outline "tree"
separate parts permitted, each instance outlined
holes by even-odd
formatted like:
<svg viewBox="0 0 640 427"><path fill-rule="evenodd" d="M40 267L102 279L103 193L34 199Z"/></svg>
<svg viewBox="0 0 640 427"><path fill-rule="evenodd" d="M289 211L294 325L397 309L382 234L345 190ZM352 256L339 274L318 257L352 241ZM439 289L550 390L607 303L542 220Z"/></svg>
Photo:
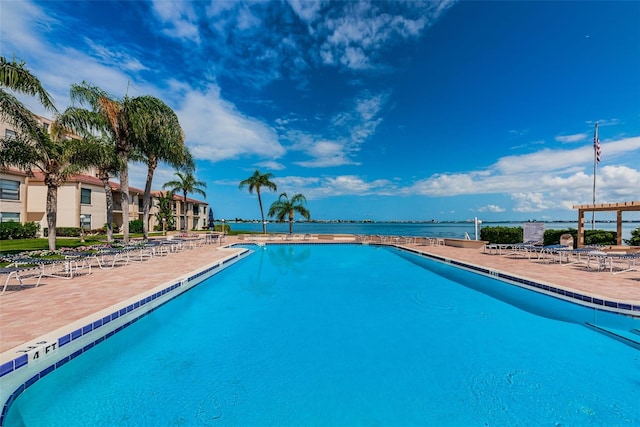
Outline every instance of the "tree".
<svg viewBox="0 0 640 427"><path fill-rule="evenodd" d="M266 234L266 225L264 217L263 206L261 198L261 188L264 187L271 190L276 191L277 189L277 185L271 181L273 174L269 173L261 174L259 170L256 169L253 175L246 179L240 182L239 187L241 190L244 186L248 186L249 193L253 194L254 189L256 191L258 198L262 221L263 229L263 234Z"/></svg>
<svg viewBox="0 0 640 427"><path fill-rule="evenodd" d="M174 194L171 192L165 192L164 194L160 193L157 200L157 205L156 220L159 224L163 224L163 231L166 231L168 229L175 229L174 206Z"/></svg>
<svg viewBox="0 0 640 427"><path fill-rule="evenodd" d="M119 158L114 156L114 143L106 137L100 138L90 137L86 137L87 142L89 142L87 149L91 165L97 169L96 175L101 181L105 191L106 211L107 233L107 242L113 242L113 194L109 180L112 176L116 176L121 167L119 164Z"/></svg>
<svg viewBox="0 0 640 427"><path fill-rule="evenodd" d="M50 97L37 78L26 69L24 62L9 61L0 56L0 115L15 127L17 135L10 137L3 136L0 140L0 167L16 166L31 175L35 169L43 173L45 185L47 186L46 213L48 228L48 242L50 250L56 250L57 194L57 188L72 174L80 173L86 166L87 159L84 141L69 137L62 126L55 121L50 132L38 123L34 115L26 107L4 88L32 96L37 96L44 107L55 112L57 111Z"/></svg>
<svg viewBox="0 0 640 427"><path fill-rule="evenodd" d="M25 68L25 62L16 62L15 58L9 61L3 55L0 59L0 96L3 102L2 115L6 118L5 113L10 114L13 109L10 108L5 111L4 104L5 98L7 95L10 103L16 99L3 89L3 87L16 92L32 96L37 96L41 104L48 110L55 112L57 111L49 94L42 86L39 80Z"/></svg>
<svg viewBox="0 0 640 427"><path fill-rule="evenodd" d="M640 246L640 227L631 231L631 238L627 240L628 239L625 239L625 243L632 246Z"/></svg>
<svg viewBox="0 0 640 427"><path fill-rule="evenodd" d="M15 137L4 138L0 139L1 153L0 166L15 166L32 174L35 169L43 174L45 184L47 188L46 207L46 213L48 230L49 250L56 250L57 198L57 189L71 175L77 174L85 170L90 162L87 156L87 144L83 139L69 138L55 121L50 135L42 126L31 133L22 132Z"/></svg>
<svg viewBox="0 0 640 427"><path fill-rule="evenodd" d="M128 161L137 143L146 140L152 126L149 122L155 108L163 102L150 96L144 96L131 98L127 96L120 100L111 96L101 89L86 82L71 86L71 102L90 108L85 109L78 107L73 113L77 120L73 127L83 128L85 132L95 131L107 133L114 144L114 153L119 169L121 200L123 214L122 229L124 242L127 243L129 239L129 192Z"/></svg>
<svg viewBox="0 0 640 427"><path fill-rule="evenodd" d="M184 143L184 135L175 112L159 99L147 96L137 98L132 104L133 113L141 122L141 132L137 133L132 136L134 140L131 160L139 160L147 164L147 174L143 199L143 230L144 240L148 239L149 214L151 202L151 190L153 175L159 161L163 161L174 167L194 168L194 163L192 157Z"/></svg>
<svg viewBox="0 0 640 427"><path fill-rule="evenodd" d="M185 233L187 230L187 193L197 193L206 198L206 194L200 187L206 188L206 183L195 179L192 168L187 168L182 171L178 171L174 174L178 179L167 182L163 185L163 189L166 189L174 193L178 192L182 192L184 197L183 202L183 207L184 221L183 226Z"/></svg>
<svg viewBox="0 0 640 427"><path fill-rule="evenodd" d="M289 226L289 233L292 234L292 228L295 212L297 212L306 219L310 219L310 213L304 205L306 202L306 198L301 194L296 194L290 199L288 198L286 193L282 193L277 200L270 207L268 214L269 217L277 216L276 217L278 221L284 221L286 216L288 218Z"/></svg>
<svg viewBox="0 0 640 427"><path fill-rule="evenodd" d="M113 193L108 179L117 175L126 165L122 156L116 156L116 144L113 131L110 126L106 116L100 109L100 98L110 98L106 92L86 82L71 85L70 92L71 105L57 118L60 123L85 139L92 144L88 148L88 154L91 159L91 165L97 169L97 176L102 181L105 192L107 227L107 242L113 242ZM128 238L128 220L123 217L123 229L126 222L126 235Z"/></svg>

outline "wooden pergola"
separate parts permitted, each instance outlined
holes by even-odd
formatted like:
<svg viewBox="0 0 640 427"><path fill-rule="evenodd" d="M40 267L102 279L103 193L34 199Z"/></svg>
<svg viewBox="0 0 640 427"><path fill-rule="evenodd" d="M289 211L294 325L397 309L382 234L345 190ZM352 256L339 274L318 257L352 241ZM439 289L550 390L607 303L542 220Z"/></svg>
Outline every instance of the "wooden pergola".
<svg viewBox="0 0 640 427"><path fill-rule="evenodd" d="M573 209L578 209L578 238L577 247L584 247L584 227L585 223L584 214L587 212L600 212L605 211L610 212L615 211L617 214L617 245L622 245L622 211L640 211L640 201L629 201L631 202L626 202L602 204L578 205L573 207Z"/></svg>

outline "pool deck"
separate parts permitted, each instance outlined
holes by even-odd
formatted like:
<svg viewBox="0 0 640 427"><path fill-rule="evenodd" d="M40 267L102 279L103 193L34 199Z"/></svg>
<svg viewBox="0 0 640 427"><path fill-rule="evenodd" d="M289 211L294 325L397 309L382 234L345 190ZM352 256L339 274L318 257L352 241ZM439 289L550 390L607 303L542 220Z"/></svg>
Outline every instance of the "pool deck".
<svg viewBox="0 0 640 427"><path fill-rule="evenodd" d="M230 252L220 250L219 244L211 244L168 255L105 270L93 266L91 275L83 274L68 280L57 278L43 277L40 286L19 288L12 285L0 298L0 353L6 352L71 323L163 284L167 283L227 256ZM614 275L607 271L588 270L582 265L564 265L543 263L535 260L485 254L482 250L444 246L427 246L415 244L397 244L414 250L453 259L507 273L568 290L600 298L640 305L640 270ZM225 245L236 243L248 243L228 236ZM308 243L331 243L326 240L312 240Z"/></svg>

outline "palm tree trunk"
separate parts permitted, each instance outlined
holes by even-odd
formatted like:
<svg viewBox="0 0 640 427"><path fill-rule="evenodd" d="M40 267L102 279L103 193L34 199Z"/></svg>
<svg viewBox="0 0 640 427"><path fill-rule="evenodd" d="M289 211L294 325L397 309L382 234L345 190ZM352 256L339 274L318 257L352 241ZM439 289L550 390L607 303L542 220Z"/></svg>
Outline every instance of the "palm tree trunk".
<svg viewBox="0 0 640 427"><path fill-rule="evenodd" d="M149 218L151 195L151 188L154 171L157 164L155 161L155 166L153 160L150 160L148 164L148 169L146 181L145 186L145 190L143 198L143 238L145 241L148 240L149 228Z"/></svg>
<svg viewBox="0 0 640 427"><path fill-rule="evenodd" d="M259 190L256 190L259 202L259 204L261 215L262 220L263 234L266 234L266 226L264 218L263 207L263 205L261 199L261 195Z"/></svg>
<svg viewBox="0 0 640 427"><path fill-rule="evenodd" d="M183 225L184 229L184 233L188 232L187 231L187 191L184 191L184 202L183 207L184 221Z"/></svg>
<svg viewBox="0 0 640 427"><path fill-rule="evenodd" d="M47 184L46 214L47 218L48 230L48 245L50 251L56 251L56 234L57 212L57 186L51 184Z"/></svg>
<svg viewBox="0 0 640 427"><path fill-rule="evenodd" d="M109 243L113 241L113 194L111 188L109 184L109 180L108 175L105 177L101 177L105 191L107 230L107 242Z"/></svg>
<svg viewBox="0 0 640 427"><path fill-rule="evenodd" d="M129 241L129 194L128 171L128 166L126 163L127 157L122 155L123 159L123 166L120 172L121 199L122 211L122 224L123 242L128 245Z"/></svg>
<svg viewBox="0 0 640 427"><path fill-rule="evenodd" d="M292 232L292 227L294 216L294 212L292 211L290 211L289 216L289 233L291 236Z"/></svg>

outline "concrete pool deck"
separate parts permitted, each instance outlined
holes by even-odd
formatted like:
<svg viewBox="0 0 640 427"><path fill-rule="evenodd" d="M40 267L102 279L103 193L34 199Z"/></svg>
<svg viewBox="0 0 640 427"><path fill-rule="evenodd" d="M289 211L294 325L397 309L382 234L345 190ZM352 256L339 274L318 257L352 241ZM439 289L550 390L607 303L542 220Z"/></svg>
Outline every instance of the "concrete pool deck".
<svg viewBox="0 0 640 427"><path fill-rule="evenodd" d="M229 255L229 250L220 250L219 244L210 244L176 253L105 270L94 267L91 275L83 274L69 280L45 277L38 288L12 286L0 298L0 353L6 352L71 323L208 265ZM480 249L474 249L445 246L428 246L404 243L399 245L418 251L485 267L596 297L640 305L640 271L635 271L614 275L607 271L588 270L579 265L565 265L542 263L536 260L516 259L502 255L487 255ZM225 245L248 242L228 236ZM310 240L309 243L332 243L327 240Z"/></svg>

